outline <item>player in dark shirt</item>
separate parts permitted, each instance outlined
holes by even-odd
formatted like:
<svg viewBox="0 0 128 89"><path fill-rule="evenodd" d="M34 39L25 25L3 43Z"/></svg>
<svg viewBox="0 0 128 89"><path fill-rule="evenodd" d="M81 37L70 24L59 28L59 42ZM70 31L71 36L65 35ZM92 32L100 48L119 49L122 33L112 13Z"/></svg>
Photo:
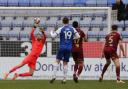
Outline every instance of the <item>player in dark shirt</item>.
<svg viewBox="0 0 128 89"><path fill-rule="evenodd" d="M75 63L74 67L74 71L73 78L76 83L78 82L78 78L81 73L83 69L84 61L83 52L83 48L82 44L85 39L86 41L84 32L80 29L77 21L74 21L72 24L73 26L79 34L80 36L80 38L79 39L75 39L73 40L72 53L73 59Z"/></svg>
<svg viewBox="0 0 128 89"><path fill-rule="evenodd" d="M103 53L102 57L103 55L106 59L106 64L105 64L103 69L102 72L102 73L99 79L100 83L103 79L103 76L106 71L108 67L111 63L111 60L114 62L116 69L117 83L126 83L124 81L120 80L120 67L119 58L117 54L117 48L119 43L119 46L123 54L124 57L125 55L124 50L121 40L120 34L118 33L117 32L117 25L112 25L112 32L108 34L105 38L106 41L104 47Z"/></svg>

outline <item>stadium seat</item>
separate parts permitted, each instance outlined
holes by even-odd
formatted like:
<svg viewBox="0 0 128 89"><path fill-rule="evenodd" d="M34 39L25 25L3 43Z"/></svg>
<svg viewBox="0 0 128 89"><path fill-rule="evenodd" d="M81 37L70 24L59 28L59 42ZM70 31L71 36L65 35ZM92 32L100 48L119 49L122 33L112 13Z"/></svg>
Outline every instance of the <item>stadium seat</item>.
<svg viewBox="0 0 128 89"><path fill-rule="evenodd" d="M128 40L128 32L126 31L122 31L121 34L122 38L127 38Z"/></svg>
<svg viewBox="0 0 128 89"><path fill-rule="evenodd" d="M19 0L19 6L30 6L30 0Z"/></svg>
<svg viewBox="0 0 128 89"><path fill-rule="evenodd" d="M52 2L53 6L63 6L64 4L64 0L53 0Z"/></svg>
<svg viewBox="0 0 128 89"><path fill-rule="evenodd" d="M41 0L41 6L52 6L52 0Z"/></svg>
<svg viewBox="0 0 128 89"><path fill-rule="evenodd" d="M73 6L74 4L74 0L64 0L64 6Z"/></svg>
<svg viewBox="0 0 128 89"><path fill-rule="evenodd" d="M97 0L97 6L105 6L103 7L107 6L107 0Z"/></svg>
<svg viewBox="0 0 128 89"><path fill-rule="evenodd" d="M7 6L7 0L0 0L0 6Z"/></svg>
<svg viewBox="0 0 128 89"><path fill-rule="evenodd" d="M74 0L74 6L85 6L86 0Z"/></svg>
<svg viewBox="0 0 128 89"><path fill-rule="evenodd" d="M108 6L112 6L115 2L116 4L116 0L108 0Z"/></svg>
<svg viewBox="0 0 128 89"><path fill-rule="evenodd" d="M97 2L96 0L87 0L86 2L86 6L96 6Z"/></svg>
<svg viewBox="0 0 128 89"><path fill-rule="evenodd" d="M106 34L107 36L107 31L99 31L98 35L100 39L101 38L105 38Z"/></svg>
<svg viewBox="0 0 128 89"><path fill-rule="evenodd" d="M123 28L124 26L124 21L115 21L112 23L116 25L120 28Z"/></svg>
<svg viewBox="0 0 128 89"><path fill-rule="evenodd" d="M100 32L94 31L88 31L87 34L88 37L91 38L97 38L98 37L98 33Z"/></svg>
<svg viewBox="0 0 128 89"><path fill-rule="evenodd" d="M30 0L30 6L39 6L37 7L41 6L41 0Z"/></svg>
<svg viewBox="0 0 128 89"><path fill-rule="evenodd" d="M128 0L122 0L124 4L128 4Z"/></svg>
<svg viewBox="0 0 128 89"><path fill-rule="evenodd" d="M8 0L8 6L18 6L19 0Z"/></svg>

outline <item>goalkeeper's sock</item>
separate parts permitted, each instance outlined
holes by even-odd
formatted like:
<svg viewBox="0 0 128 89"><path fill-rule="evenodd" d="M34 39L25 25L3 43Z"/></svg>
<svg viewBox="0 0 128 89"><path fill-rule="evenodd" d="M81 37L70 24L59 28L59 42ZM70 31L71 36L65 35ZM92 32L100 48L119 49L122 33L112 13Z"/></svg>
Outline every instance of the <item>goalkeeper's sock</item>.
<svg viewBox="0 0 128 89"><path fill-rule="evenodd" d="M117 66L116 68L116 72L117 80L121 81L120 80L120 66Z"/></svg>
<svg viewBox="0 0 128 89"><path fill-rule="evenodd" d="M103 76L107 69L109 65L110 64L105 64L102 71L101 77L103 77Z"/></svg>
<svg viewBox="0 0 128 89"><path fill-rule="evenodd" d="M28 76L32 76L32 74L28 72L24 73L22 73L17 76L23 77Z"/></svg>
<svg viewBox="0 0 128 89"><path fill-rule="evenodd" d="M75 63L74 68L74 73L75 75L78 69L78 64Z"/></svg>
<svg viewBox="0 0 128 89"><path fill-rule="evenodd" d="M64 77L63 75L65 81L66 79L68 70L68 66L66 65L64 65L63 68L63 73Z"/></svg>
<svg viewBox="0 0 128 89"><path fill-rule="evenodd" d="M54 69L53 72L54 70L53 78L56 78L56 74L59 68L59 64L55 63L54 65Z"/></svg>
<svg viewBox="0 0 128 89"><path fill-rule="evenodd" d="M79 76L81 73L83 69L83 63L80 63L79 66L77 75Z"/></svg>

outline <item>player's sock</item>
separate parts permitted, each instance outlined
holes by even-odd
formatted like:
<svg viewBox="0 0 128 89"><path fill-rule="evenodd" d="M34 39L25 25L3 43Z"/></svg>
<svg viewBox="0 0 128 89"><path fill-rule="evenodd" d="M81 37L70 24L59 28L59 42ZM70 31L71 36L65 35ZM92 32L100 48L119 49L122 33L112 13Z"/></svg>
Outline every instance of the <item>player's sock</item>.
<svg viewBox="0 0 128 89"><path fill-rule="evenodd" d="M109 65L110 64L105 64L102 71L101 77L103 77L103 76L107 69Z"/></svg>
<svg viewBox="0 0 128 89"><path fill-rule="evenodd" d="M19 74L20 77L31 76L32 76L32 74L28 72L24 73Z"/></svg>
<svg viewBox="0 0 128 89"><path fill-rule="evenodd" d="M78 64L75 63L74 68L74 73L75 75L78 69Z"/></svg>
<svg viewBox="0 0 128 89"><path fill-rule="evenodd" d="M11 73L15 71L19 68L21 67L18 66L16 66L10 70L9 73Z"/></svg>
<svg viewBox="0 0 128 89"><path fill-rule="evenodd" d="M54 70L52 71L54 71L53 78L56 78L56 74L59 68L59 64L56 63L54 66Z"/></svg>
<svg viewBox="0 0 128 89"><path fill-rule="evenodd" d="M65 66L64 64L63 69L64 80L66 80L68 70L68 66L66 64Z"/></svg>
<svg viewBox="0 0 128 89"><path fill-rule="evenodd" d="M83 69L83 63L80 63L79 66L77 75L79 76L81 73Z"/></svg>
<svg viewBox="0 0 128 89"><path fill-rule="evenodd" d="M117 80L120 80L120 67L118 65L116 68L116 72Z"/></svg>

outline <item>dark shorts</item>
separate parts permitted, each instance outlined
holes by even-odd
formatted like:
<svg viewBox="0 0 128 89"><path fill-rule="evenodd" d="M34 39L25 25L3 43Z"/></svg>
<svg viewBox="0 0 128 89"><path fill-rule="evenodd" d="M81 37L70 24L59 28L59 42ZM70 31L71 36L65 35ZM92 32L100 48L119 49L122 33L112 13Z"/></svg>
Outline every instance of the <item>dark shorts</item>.
<svg viewBox="0 0 128 89"><path fill-rule="evenodd" d="M81 52L72 52L72 56L74 61L79 62L84 61L83 51L79 51Z"/></svg>
<svg viewBox="0 0 128 89"><path fill-rule="evenodd" d="M110 48L105 48L104 50L104 54L106 59L110 59L114 60L119 58L116 51Z"/></svg>
<svg viewBox="0 0 128 89"><path fill-rule="evenodd" d="M67 49L59 49L58 53L57 54L56 59L61 60L67 62L69 62L70 54L71 51Z"/></svg>

